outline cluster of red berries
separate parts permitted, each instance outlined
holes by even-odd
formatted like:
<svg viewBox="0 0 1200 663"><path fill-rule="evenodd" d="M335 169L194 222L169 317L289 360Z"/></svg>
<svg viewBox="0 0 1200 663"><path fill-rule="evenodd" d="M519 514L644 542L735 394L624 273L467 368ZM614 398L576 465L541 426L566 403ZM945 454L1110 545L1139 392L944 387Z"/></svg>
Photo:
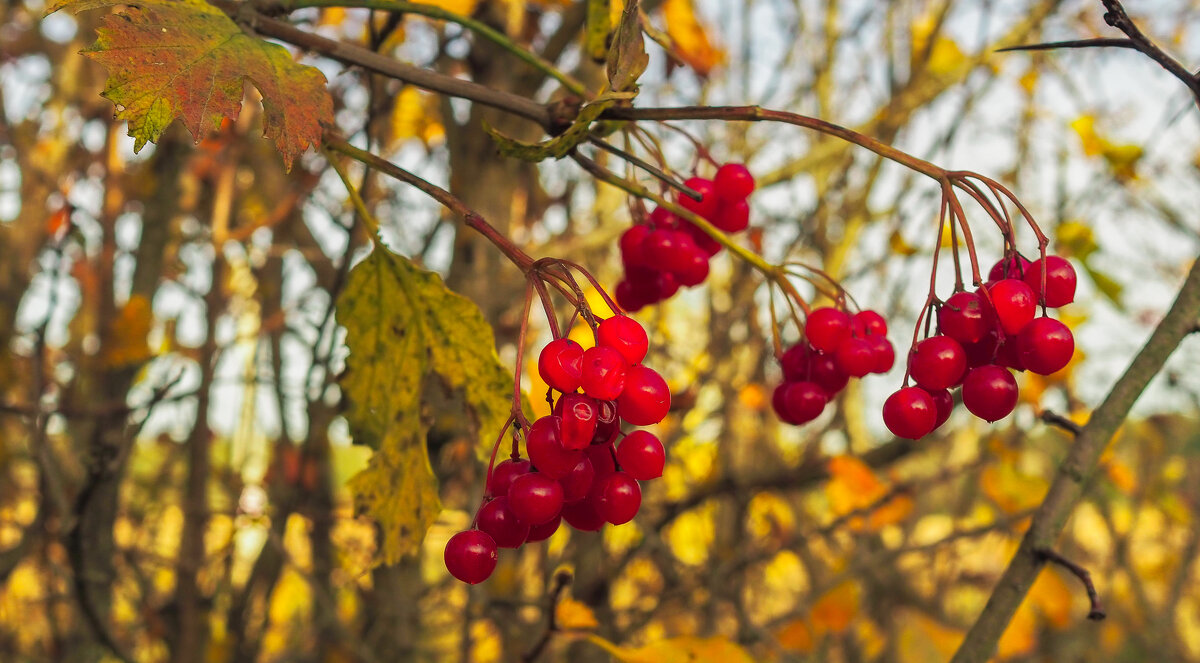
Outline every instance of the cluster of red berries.
<svg viewBox="0 0 1200 663"><path fill-rule="evenodd" d="M709 260L721 250L721 245L693 223L679 217L657 206L650 214L646 223L632 226L621 237L619 243L625 275L614 290L618 304L626 310L637 311L645 306L669 299L681 288L700 285L709 275ZM740 232L748 226L750 209L748 198L755 188L754 178L746 167L740 164L724 164L718 170L713 180L693 176L684 185L701 195L699 201L681 193L678 198L679 205L707 220L719 229L729 233Z"/></svg>
<svg viewBox="0 0 1200 663"><path fill-rule="evenodd" d="M454 535L445 546L445 563L453 577L473 585L488 578L496 565L498 547L513 548L550 537L564 520L577 530L597 531L606 523L617 525L631 521L641 506L641 491L638 481L661 477L665 462L664 447L655 435L641 429L622 434L620 419L633 426L649 426L666 418L672 398L665 380L654 370L640 364L648 349L648 338L640 323L618 314L601 322L596 329L597 346L586 350L568 337L551 341L541 351L538 364L539 375L558 395L551 414L537 419L524 434L527 460L518 453L491 468L482 505L475 516L474 528Z"/></svg>
<svg viewBox="0 0 1200 663"><path fill-rule="evenodd" d="M961 385L963 405L974 415L991 423L1012 413L1018 400L1018 387L1012 371L1027 371L1046 376L1067 366L1075 350L1072 331L1062 322L1049 317L1035 317L1039 300L1044 307L1056 308L1074 301L1077 275L1067 259L1052 255L1031 263L1016 253L993 265L987 282L975 292L959 291L942 303L937 313L938 333L917 343L910 352L908 370L916 386L904 387L887 398L883 408L884 422L894 435L915 440L937 429L948 419L954 404L949 390Z"/></svg>
<svg viewBox="0 0 1200 663"><path fill-rule="evenodd" d="M783 353L781 362L785 381L775 389L772 400L773 408L781 420L789 424L802 425L818 417L828 402L847 385L851 377L860 378L870 373L886 373L892 368L895 358L894 348L887 338L887 323L881 315L871 310L860 311L852 316L839 308L827 307L814 310L808 315L804 330L806 338Z"/></svg>

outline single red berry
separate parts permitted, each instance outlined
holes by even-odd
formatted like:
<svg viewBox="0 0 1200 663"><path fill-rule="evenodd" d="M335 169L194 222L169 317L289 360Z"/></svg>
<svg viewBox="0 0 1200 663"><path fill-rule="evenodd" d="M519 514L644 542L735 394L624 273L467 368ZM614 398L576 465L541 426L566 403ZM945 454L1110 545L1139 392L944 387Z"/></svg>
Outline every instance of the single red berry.
<svg viewBox="0 0 1200 663"><path fill-rule="evenodd" d="M542 541L547 539L555 533L560 526L562 518L560 516L543 524L530 527L530 532L526 539L527 543Z"/></svg>
<svg viewBox="0 0 1200 663"><path fill-rule="evenodd" d="M646 260L646 266L656 269L670 271L666 266L669 260L673 260L684 238L690 241L690 237L685 233L669 229L658 229L651 232L644 241L644 253Z"/></svg>
<svg viewBox="0 0 1200 663"><path fill-rule="evenodd" d="M785 380L791 382L807 380L811 360L818 354L805 342L800 342L786 350L780 358L781 365Z"/></svg>
<svg viewBox="0 0 1200 663"><path fill-rule="evenodd" d="M616 459L622 470L637 480L650 480L661 477L665 463L665 450L660 440L653 434L643 430L636 430L627 435L619 444L616 451Z"/></svg>
<svg viewBox="0 0 1200 663"><path fill-rule="evenodd" d="M587 499L565 504L562 511L562 517L571 527L581 531L599 531L606 522L598 512L596 506L596 498L590 495Z"/></svg>
<svg viewBox="0 0 1200 663"><path fill-rule="evenodd" d="M962 343L967 356L968 367L973 368L994 363L1001 342L999 332L994 329L989 329L979 341L972 343Z"/></svg>
<svg viewBox="0 0 1200 663"><path fill-rule="evenodd" d="M561 485L551 477L539 472L532 472L513 479L508 495L509 505L518 518L532 525L544 524L560 514L563 503L563 490Z"/></svg>
<svg viewBox="0 0 1200 663"><path fill-rule="evenodd" d="M990 298L990 306L987 297L984 297L985 309L990 311L1006 334L1013 335L1018 334L1035 316L1037 303L1032 289L1022 281L1015 279L1004 279L985 287Z"/></svg>
<svg viewBox="0 0 1200 663"><path fill-rule="evenodd" d="M945 336L933 336L918 343L909 359L910 374L916 384L929 392L948 388L959 383L965 373L967 365L966 353L960 344L953 339Z"/></svg>
<svg viewBox="0 0 1200 663"><path fill-rule="evenodd" d="M673 296L679 291L680 284L677 278L671 272L662 271L657 273L655 282L655 286L657 291L657 301L663 301Z"/></svg>
<svg viewBox="0 0 1200 663"><path fill-rule="evenodd" d="M554 339L544 347L539 356L538 365L539 375L551 387L561 392L573 392L580 386L582 374L582 360L584 352L582 347L576 342L568 338Z"/></svg>
<svg viewBox="0 0 1200 663"><path fill-rule="evenodd" d="M962 392L963 403L972 414L991 423L1003 418L1012 412L1018 400L1018 388L1014 377L1008 368L992 364L978 367L969 371L963 383Z"/></svg>
<svg viewBox="0 0 1200 663"><path fill-rule="evenodd" d="M809 315L805 325L805 333L811 346L819 351L827 353L835 352L840 344L851 335L851 323L849 315L838 309L830 307L824 307L812 311Z"/></svg>
<svg viewBox="0 0 1200 663"><path fill-rule="evenodd" d="M1017 345L1023 366L1032 372L1042 375L1049 375L1062 369L1069 363L1074 351L1074 341L1072 333L1068 327L1060 321L1046 317L1040 317L1028 324L1020 333Z"/></svg>
<svg viewBox="0 0 1200 663"><path fill-rule="evenodd" d="M755 179L746 166L738 163L728 163L723 165L717 170L714 180L715 192L718 197L724 201L743 201L755 190Z"/></svg>
<svg viewBox="0 0 1200 663"><path fill-rule="evenodd" d="M936 422L937 410L933 398L924 390L919 387L905 387L890 395L883 407L883 418L886 426L897 437L916 440L932 431Z"/></svg>
<svg viewBox="0 0 1200 663"><path fill-rule="evenodd" d="M498 553L495 541L484 532L473 529L457 533L447 542L444 553L445 565L453 577L469 584L477 584L487 579L493 571L497 563Z"/></svg>
<svg viewBox="0 0 1200 663"><path fill-rule="evenodd" d="M1021 279L1028 270L1030 265L1030 261L1016 253L1007 255L993 265L989 271L988 281L997 281L1005 279Z"/></svg>
<svg viewBox="0 0 1200 663"><path fill-rule="evenodd" d="M680 283L686 285L680 277L683 274L689 274L695 270L694 258L703 258L707 264L707 257L701 249L697 246L688 233L681 231L670 231L676 233L676 242L672 251L663 256L657 267L674 274Z"/></svg>
<svg viewBox="0 0 1200 663"><path fill-rule="evenodd" d="M674 274L679 284L685 287L696 287L705 281L710 273L709 257L700 247L693 247L687 254L687 262L685 266L675 271Z"/></svg>
<svg viewBox="0 0 1200 663"><path fill-rule="evenodd" d="M603 444L611 442L619 431L620 427L617 404L615 401L603 400L598 402L596 427L591 444Z"/></svg>
<svg viewBox="0 0 1200 663"><path fill-rule="evenodd" d="M651 229L643 225L635 225L624 231L619 240L619 246L623 264L627 268L652 264L647 258L644 248L646 238L651 234Z"/></svg>
<svg viewBox="0 0 1200 663"><path fill-rule="evenodd" d="M591 462L585 455L573 469L565 476L558 480L562 487L563 502L573 502L585 498L589 493L595 477L595 472Z"/></svg>
<svg viewBox="0 0 1200 663"><path fill-rule="evenodd" d="M640 310L654 301L657 296L657 289L647 288L644 284L640 284L627 280L621 280L614 289L614 294L616 302L623 310L632 312Z"/></svg>
<svg viewBox="0 0 1200 663"><path fill-rule="evenodd" d="M664 208L656 206L651 212L647 219L652 229L665 228L676 228L679 224L681 220L675 214Z"/></svg>
<svg viewBox="0 0 1200 663"><path fill-rule="evenodd" d="M876 362L876 357L871 344L864 338L857 338L851 337L842 343L835 352L835 357L840 367L852 377L862 377L872 372Z"/></svg>
<svg viewBox="0 0 1200 663"><path fill-rule="evenodd" d="M1046 273L1045 306L1050 307L1059 307L1070 303L1074 300L1077 278L1075 270L1069 261L1059 256L1049 254L1044 260ZM1041 285L1043 260L1039 259L1031 264L1025 273L1024 281L1036 294L1042 291Z"/></svg>
<svg viewBox="0 0 1200 663"><path fill-rule="evenodd" d="M564 448L561 436L562 421L560 417L549 415L536 420L531 426L526 438L526 451L533 465L540 472L552 478L560 478L572 470L582 456L581 452Z"/></svg>
<svg viewBox="0 0 1200 663"><path fill-rule="evenodd" d="M637 427L656 424L666 417L671 405L671 393L665 380L654 370L638 364L629 369L625 375L624 388L618 398L618 412L621 418Z"/></svg>
<svg viewBox="0 0 1200 663"><path fill-rule="evenodd" d="M716 255L723 247L718 241L709 235L693 223L687 221L683 221L680 226L681 230L688 233L692 238L695 244L709 257Z"/></svg>
<svg viewBox="0 0 1200 663"><path fill-rule="evenodd" d="M953 397L949 390L945 389L929 392L935 405L936 415L934 430L941 427L948 419L952 412L954 405Z"/></svg>
<svg viewBox="0 0 1200 663"><path fill-rule="evenodd" d="M499 463L494 466L488 483L487 496L499 496L506 495L512 480L517 476L527 473L533 469L530 461L518 458L514 459L510 458Z"/></svg>
<svg viewBox="0 0 1200 663"><path fill-rule="evenodd" d="M977 342L985 336L991 327L986 315L985 304L979 294L967 292L956 292L938 310L938 320L941 333L964 344Z"/></svg>
<svg viewBox="0 0 1200 663"><path fill-rule="evenodd" d="M884 336L871 334L864 339L868 346L872 354L872 364L871 373L884 374L891 370L895 361L895 351L893 346Z"/></svg>
<svg viewBox="0 0 1200 663"><path fill-rule="evenodd" d="M888 329L886 321L880 314L872 310L864 310L855 314L851 319L851 327L853 335L862 338L872 335L886 336Z"/></svg>
<svg viewBox="0 0 1200 663"><path fill-rule="evenodd" d="M780 384L773 396L773 406L782 420L793 425L802 425L815 419L821 414L829 399L828 395L822 387L812 382L796 382Z"/></svg>
<svg viewBox="0 0 1200 663"><path fill-rule="evenodd" d="M585 393L593 398L604 400L613 400L623 392L628 367L627 363L618 351L607 347L597 346L584 351L582 361L582 377L581 384Z"/></svg>
<svg viewBox="0 0 1200 663"><path fill-rule="evenodd" d="M715 214L718 202L714 184L710 179L694 177L685 181L683 185L702 195L699 201L684 193L680 192L677 199L680 206L709 220Z"/></svg>
<svg viewBox="0 0 1200 663"><path fill-rule="evenodd" d="M748 227L750 218L750 205L746 200L738 201L721 201L712 219L713 226L728 233L734 233L742 231Z"/></svg>
<svg viewBox="0 0 1200 663"><path fill-rule="evenodd" d="M554 414L560 416L562 421L561 437L564 448L569 449L582 449L591 444L595 431L598 413L598 408L595 400L587 396L575 393L563 394L556 405Z"/></svg>
<svg viewBox="0 0 1200 663"><path fill-rule="evenodd" d="M481 506L476 517L476 525L478 529L488 534L498 547L515 549L524 543L529 533L530 524L519 519L509 506L509 502L507 496L500 496L487 502Z"/></svg>
<svg viewBox="0 0 1200 663"><path fill-rule="evenodd" d="M612 445L594 445L585 450L585 454L591 463L593 468L594 476L596 480L603 478L615 472L616 468L614 457L614 451Z"/></svg>
<svg viewBox="0 0 1200 663"><path fill-rule="evenodd" d="M635 479L625 472L619 471L606 477L598 482L593 490L597 513L607 522L614 525L619 525L629 522L638 512L641 502L641 494L640 487Z"/></svg>
<svg viewBox="0 0 1200 663"><path fill-rule="evenodd" d="M832 355L822 354L812 358L810 372L810 381L820 386L827 396L831 399L845 387L849 379L849 374L844 371Z"/></svg>

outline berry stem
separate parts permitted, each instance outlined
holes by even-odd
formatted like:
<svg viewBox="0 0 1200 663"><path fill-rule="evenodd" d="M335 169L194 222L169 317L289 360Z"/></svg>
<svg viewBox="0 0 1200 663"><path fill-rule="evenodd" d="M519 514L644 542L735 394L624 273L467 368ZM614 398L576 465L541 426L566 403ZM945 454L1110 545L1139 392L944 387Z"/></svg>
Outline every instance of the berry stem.
<svg viewBox="0 0 1200 663"><path fill-rule="evenodd" d="M512 410L512 416L523 429L529 425L522 410L521 387L522 365L525 352L531 307L535 289L532 284L537 278L531 274L525 290L521 325L517 339ZM516 442L514 438L514 453L516 453Z"/></svg>
<svg viewBox="0 0 1200 663"><path fill-rule="evenodd" d="M958 246L958 229L952 218L950 218L950 228L952 257L955 275L955 280L954 291L959 292L964 290L960 254ZM947 201L943 200L939 217L939 226L944 226L949 216L949 206Z"/></svg>

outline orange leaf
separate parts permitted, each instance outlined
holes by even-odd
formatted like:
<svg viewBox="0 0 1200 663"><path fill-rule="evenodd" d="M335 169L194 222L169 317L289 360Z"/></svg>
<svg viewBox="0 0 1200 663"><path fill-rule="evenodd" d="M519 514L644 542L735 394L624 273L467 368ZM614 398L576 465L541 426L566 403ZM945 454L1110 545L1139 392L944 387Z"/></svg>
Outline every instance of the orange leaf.
<svg viewBox="0 0 1200 663"><path fill-rule="evenodd" d="M106 343L102 357L104 365L110 367L119 367L133 365L149 359L152 354L147 342L147 338L153 322L153 315L149 300L143 295L133 295L121 309L116 318L110 321Z"/></svg>
<svg viewBox="0 0 1200 663"><path fill-rule="evenodd" d="M592 610L586 605L574 599L564 598L556 605L555 616L559 627L569 630L573 629L580 630L596 628L599 624Z"/></svg>
<svg viewBox="0 0 1200 663"><path fill-rule="evenodd" d="M724 59L724 54L711 43L706 30L697 18L693 0L666 0L663 7L667 33L676 47L678 56L700 75L705 76Z"/></svg>
<svg viewBox="0 0 1200 663"><path fill-rule="evenodd" d="M823 594L814 604L811 611L811 617L814 631L819 634L828 633L840 633L845 631L853 620L858 611L859 603L859 588L851 581L846 581Z"/></svg>
<svg viewBox="0 0 1200 663"><path fill-rule="evenodd" d="M805 619L795 619L785 624L776 631L776 635L780 647L786 650L799 653L806 653L812 651L814 646L813 634Z"/></svg>

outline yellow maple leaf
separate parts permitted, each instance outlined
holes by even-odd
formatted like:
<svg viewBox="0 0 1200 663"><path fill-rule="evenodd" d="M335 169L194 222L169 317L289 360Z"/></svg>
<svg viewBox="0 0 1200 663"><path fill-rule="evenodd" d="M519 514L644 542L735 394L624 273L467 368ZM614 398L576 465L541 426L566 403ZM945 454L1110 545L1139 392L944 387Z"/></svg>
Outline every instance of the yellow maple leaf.
<svg viewBox="0 0 1200 663"><path fill-rule="evenodd" d="M666 0L663 6L663 12L666 25L666 31L676 48L678 56L700 75L705 76L725 59L723 52L712 44L706 29L697 18L693 0Z"/></svg>

